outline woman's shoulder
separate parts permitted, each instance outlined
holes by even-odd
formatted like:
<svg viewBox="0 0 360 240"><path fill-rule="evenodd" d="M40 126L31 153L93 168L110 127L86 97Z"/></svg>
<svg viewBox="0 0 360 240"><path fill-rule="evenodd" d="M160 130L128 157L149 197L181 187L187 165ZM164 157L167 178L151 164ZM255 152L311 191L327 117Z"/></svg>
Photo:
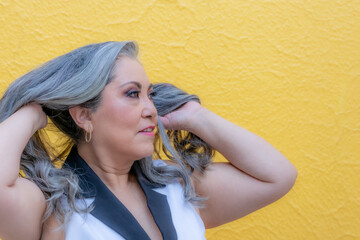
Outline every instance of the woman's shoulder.
<svg viewBox="0 0 360 240"><path fill-rule="evenodd" d="M41 233L43 215L46 210L46 201L44 195L38 186L34 183L26 178L18 177L13 186L1 189L0 200L0 233L4 239L35 239L39 237Z"/></svg>
<svg viewBox="0 0 360 240"><path fill-rule="evenodd" d="M44 222L43 226L43 230L42 233L41 240L61 240L65 239L65 233L64 228L61 228L61 224L59 222L56 218L55 214L53 214Z"/></svg>

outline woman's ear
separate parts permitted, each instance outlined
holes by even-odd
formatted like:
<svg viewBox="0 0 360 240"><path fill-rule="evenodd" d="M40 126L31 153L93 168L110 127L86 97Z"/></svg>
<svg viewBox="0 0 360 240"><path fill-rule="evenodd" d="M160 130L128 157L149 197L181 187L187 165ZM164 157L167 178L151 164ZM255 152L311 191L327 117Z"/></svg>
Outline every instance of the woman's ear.
<svg viewBox="0 0 360 240"><path fill-rule="evenodd" d="M73 107L69 108L69 112L74 121L78 126L86 131L88 130L89 123L91 126L91 117L90 110L87 108L82 107L78 106Z"/></svg>

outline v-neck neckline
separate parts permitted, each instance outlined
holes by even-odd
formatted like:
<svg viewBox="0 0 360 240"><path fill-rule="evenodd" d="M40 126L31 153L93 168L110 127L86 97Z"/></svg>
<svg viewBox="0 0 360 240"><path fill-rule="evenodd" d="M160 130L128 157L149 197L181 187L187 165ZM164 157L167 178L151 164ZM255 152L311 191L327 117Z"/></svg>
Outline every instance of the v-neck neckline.
<svg viewBox="0 0 360 240"><path fill-rule="evenodd" d="M132 214L108 188L82 158L78 153L76 148L74 145L66 161L64 167L71 169L78 175L80 188L82 189L84 198L94 198L93 205L93 209L90 213L109 227L126 239L150 240L150 238ZM153 190L155 189L165 187L165 185L158 184L150 182L143 173L139 165L139 161L135 161L132 167L132 171L134 171L138 181L146 197L147 205L152 215L154 220L162 235L163 239L175 240L177 237L176 231L172 221L170 208L166 196Z"/></svg>

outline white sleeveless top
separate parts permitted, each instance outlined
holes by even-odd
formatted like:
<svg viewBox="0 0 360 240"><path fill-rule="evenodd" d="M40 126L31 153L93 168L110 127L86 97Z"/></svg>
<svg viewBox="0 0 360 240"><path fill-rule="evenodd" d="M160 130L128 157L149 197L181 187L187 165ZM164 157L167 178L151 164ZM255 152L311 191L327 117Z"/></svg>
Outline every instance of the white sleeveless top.
<svg viewBox="0 0 360 240"><path fill-rule="evenodd" d="M73 213L69 222L66 226L66 240L107 240L140 239L138 240L150 239L137 221L131 214L101 181L81 157L77 154L77 150L73 148L66 162L73 170L78 173L82 189L88 189L90 193L84 195L85 201L78 201L78 204L93 204L94 208L89 214L85 214ZM146 196L148 206L161 233L164 240L196 240L205 239L205 228L202 220L194 208L192 204L186 201L183 195L183 190L181 184L176 180L172 183L165 186L154 185L148 181L142 173L138 165L135 169L139 183L143 190ZM158 166L167 164L160 160L155 160L153 165Z"/></svg>

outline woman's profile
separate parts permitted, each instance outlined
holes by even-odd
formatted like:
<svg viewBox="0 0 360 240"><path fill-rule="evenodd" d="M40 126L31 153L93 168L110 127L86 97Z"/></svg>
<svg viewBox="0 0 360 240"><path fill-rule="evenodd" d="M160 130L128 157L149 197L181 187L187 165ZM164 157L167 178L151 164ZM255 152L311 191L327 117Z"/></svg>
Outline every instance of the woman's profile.
<svg viewBox="0 0 360 240"><path fill-rule="evenodd" d="M14 239L175 239L205 239L205 229L215 227L240 218L279 199L291 189L297 176L296 168L277 150L257 135L224 119L202 106L198 97L167 83L151 84L137 56L138 50L136 42L124 42L107 42L87 45L49 61L14 81L0 100L0 236L3 240ZM55 154L44 134L43 128L47 125L47 117L66 137L67 141L62 146L60 153ZM227 159L228 163L216 163L211 160L216 150ZM55 167L54 163L66 158L62 168ZM166 156L168 160L162 161L160 156Z"/></svg>

